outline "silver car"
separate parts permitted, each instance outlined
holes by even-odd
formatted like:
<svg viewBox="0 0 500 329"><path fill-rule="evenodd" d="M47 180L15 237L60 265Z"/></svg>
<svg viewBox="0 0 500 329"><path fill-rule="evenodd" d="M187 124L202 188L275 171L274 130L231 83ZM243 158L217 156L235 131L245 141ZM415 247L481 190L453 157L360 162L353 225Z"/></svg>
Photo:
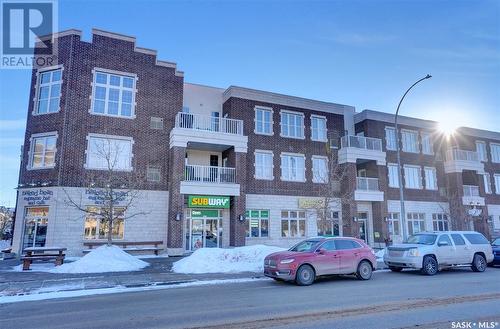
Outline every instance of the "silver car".
<svg viewBox="0 0 500 329"><path fill-rule="evenodd" d="M486 268L488 263L493 260L493 255L492 248L487 239L480 233L472 231L448 231L444 232L423 232L409 236L407 242L402 244L387 247L383 258L386 265L393 271L398 272L405 268L418 269L424 274L429 275L434 275L441 269L454 266L470 266L474 272L483 272Z"/></svg>

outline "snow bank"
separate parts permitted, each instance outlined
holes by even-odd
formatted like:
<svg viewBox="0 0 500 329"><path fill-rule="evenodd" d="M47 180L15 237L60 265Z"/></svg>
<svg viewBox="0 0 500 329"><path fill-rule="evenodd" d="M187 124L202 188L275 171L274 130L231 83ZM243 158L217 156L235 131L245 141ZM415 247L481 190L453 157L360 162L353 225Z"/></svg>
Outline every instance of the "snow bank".
<svg viewBox="0 0 500 329"><path fill-rule="evenodd" d="M50 270L53 273L96 273L111 272L132 271L136 271L146 267L149 264L127 253L117 246L109 246L105 245L97 248L74 262L61 265Z"/></svg>
<svg viewBox="0 0 500 329"><path fill-rule="evenodd" d="M11 247L10 245L10 241L8 240L0 240L0 251L4 249L7 249Z"/></svg>
<svg viewBox="0 0 500 329"><path fill-rule="evenodd" d="M225 273L248 272L262 272L264 258L268 255L275 252L287 250L279 247L260 245L240 247L231 249L213 248L202 248L197 250L191 255L174 263L172 268L175 273Z"/></svg>
<svg viewBox="0 0 500 329"><path fill-rule="evenodd" d="M381 259L382 260L385 253L385 249L386 251L385 247L384 249L382 249L376 252L375 255L377 259Z"/></svg>

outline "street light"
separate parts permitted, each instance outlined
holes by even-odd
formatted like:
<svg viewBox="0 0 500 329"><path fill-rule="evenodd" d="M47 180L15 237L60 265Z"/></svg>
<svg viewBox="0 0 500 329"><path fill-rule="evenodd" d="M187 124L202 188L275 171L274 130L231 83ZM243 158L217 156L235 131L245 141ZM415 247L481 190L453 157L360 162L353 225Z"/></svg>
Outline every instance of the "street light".
<svg viewBox="0 0 500 329"><path fill-rule="evenodd" d="M395 130L396 138L397 160L398 170L399 192L400 196L401 218L402 231L403 237L403 241L405 241L407 237L406 225L405 220L404 195L402 175L402 171L400 155L400 141L398 127L398 116L401 104L405 97L412 88L419 83L424 80L428 79L432 77L431 75L427 74L426 76L420 79L410 86L407 90L403 95L398 105L395 117Z"/></svg>

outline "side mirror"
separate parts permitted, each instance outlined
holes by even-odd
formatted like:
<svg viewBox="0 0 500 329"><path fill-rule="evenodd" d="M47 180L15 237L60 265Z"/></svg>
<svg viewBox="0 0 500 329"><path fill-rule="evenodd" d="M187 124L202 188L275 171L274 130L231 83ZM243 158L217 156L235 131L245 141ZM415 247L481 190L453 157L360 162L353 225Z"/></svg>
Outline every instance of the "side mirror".
<svg viewBox="0 0 500 329"><path fill-rule="evenodd" d="M324 255L326 252L326 250L324 249L318 249L317 252L322 255Z"/></svg>
<svg viewBox="0 0 500 329"><path fill-rule="evenodd" d="M440 247L443 246L447 246L450 244L446 241L442 241L438 242L438 246Z"/></svg>

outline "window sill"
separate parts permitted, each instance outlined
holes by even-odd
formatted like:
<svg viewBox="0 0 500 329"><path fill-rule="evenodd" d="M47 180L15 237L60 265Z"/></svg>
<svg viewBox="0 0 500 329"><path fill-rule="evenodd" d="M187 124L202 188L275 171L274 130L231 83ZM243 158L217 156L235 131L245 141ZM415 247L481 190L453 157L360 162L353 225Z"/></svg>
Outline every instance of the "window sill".
<svg viewBox="0 0 500 329"><path fill-rule="evenodd" d="M287 136L280 134L280 137L285 138L287 138L299 140L305 140L305 139L304 135L303 137L299 137Z"/></svg>
<svg viewBox="0 0 500 329"><path fill-rule="evenodd" d="M274 176L272 177L267 177L269 178L264 177L260 177L254 176L254 179L257 180L261 180L272 181L274 180Z"/></svg>
<svg viewBox="0 0 500 329"><path fill-rule="evenodd" d="M45 115L56 114L60 112L60 109L56 110L58 111L51 112L41 113L37 113L33 111L32 112L32 116L41 116Z"/></svg>
<svg viewBox="0 0 500 329"><path fill-rule="evenodd" d="M92 108L91 110L90 108L89 113L92 115L107 117L117 118L126 119L134 119L136 118L135 111L134 114L130 116L112 115L113 114L99 113L93 112Z"/></svg>
<svg viewBox="0 0 500 329"><path fill-rule="evenodd" d="M274 132L268 133L258 132L254 130L254 134L256 135L269 136L273 136L274 134Z"/></svg>
<svg viewBox="0 0 500 329"><path fill-rule="evenodd" d="M281 177L280 180L284 182L295 182L302 183L306 182L305 178L304 180L295 180L285 179Z"/></svg>
<svg viewBox="0 0 500 329"><path fill-rule="evenodd" d="M329 141L326 139L325 140L315 139L311 138L311 141L317 142L321 142L326 143Z"/></svg>
<svg viewBox="0 0 500 329"><path fill-rule="evenodd" d="M36 170L48 170L53 169L57 166L55 165L51 166L41 167L33 167L29 166L28 165L27 170L31 171Z"/></svg>
<svg viewBox="0 0 500 329"><path fill-rule="evenodd" d="M108 168L101 168L89 167L86 165L84 165L84 169L89 170L105 171L122 172L132 172L133 170L133 168L122 169L118 169L112 170Z"/></svg>

